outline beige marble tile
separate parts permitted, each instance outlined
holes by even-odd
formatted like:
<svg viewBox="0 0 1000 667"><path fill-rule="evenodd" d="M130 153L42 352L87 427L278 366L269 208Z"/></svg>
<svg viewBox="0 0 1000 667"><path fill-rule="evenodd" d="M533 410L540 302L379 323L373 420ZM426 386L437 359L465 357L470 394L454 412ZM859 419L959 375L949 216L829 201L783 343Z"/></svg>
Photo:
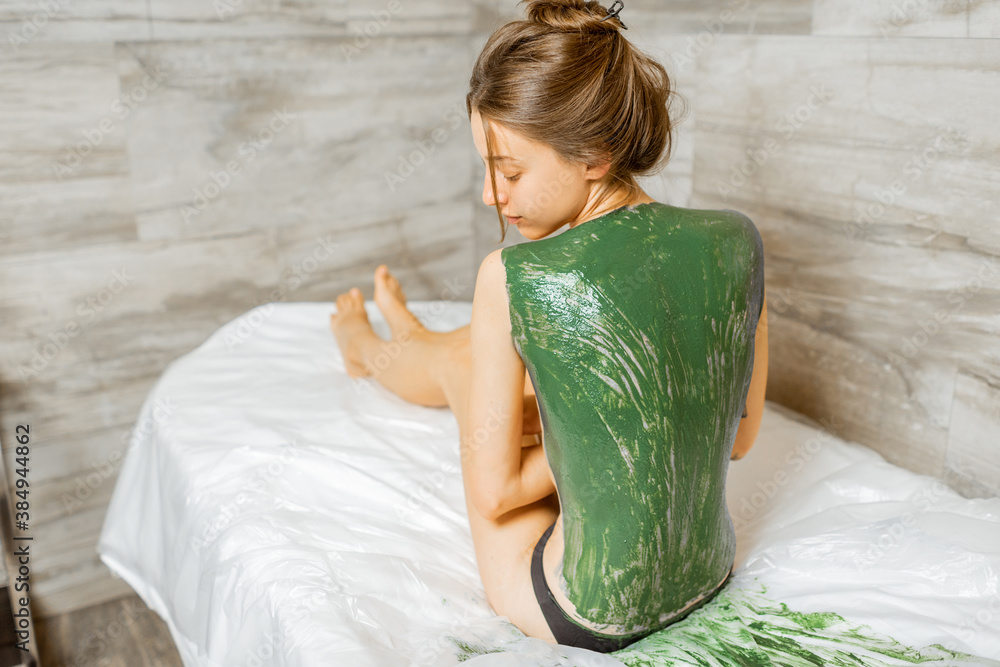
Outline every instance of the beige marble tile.
<svg viewBox="0 0 1000 667"><path fill-rule="evenodd" d="M874 40L847 38L831 40L828 47L818 52L795 38L769 38L765 40L730 40L727 53L714 50L704 71L706 84L699 88L699 126L695 172L698 195L708 201L796 200L829 224L837 220L855 252L866 252L871 244L894 243L896 238L931 251L969 246L986 254L1000 251L1000 231L990 221L990 199L1000 176L997 163L988 157L1000 147L1000 134L987 113L991 74L981 64L1000 60L1000 45L986 40ZM931 90L952 101L946 109L928 102ZM736 83L749 77L756 85L739 87Z"/></svg>
<svg viewBox="0 0 1000 667"><path fill-rule="evenodd" d="M113 461L109 460L93 461L84 468L64 477L46 480L32 480L32 511L33 525L41 525L95 509L105 510L110 501L122 460L116 457Z"/></svg>
<svg viewBox="0 0 1000 667"><path fill-rule="evenodd" d="M412 35L467 35L474 25L476 9L473 3L463 0L348 0L348 32L363 42L362 35L372 37L397 34Z"/></svg>
<svg viewBox="0 0 1000 667"><path fill-rule="evenodd" d="M753 2L746 0L675 0L666 4L660 0L631 0L620 13L620 17L628 29L626 35L631 38L636 33L655 35L684 33L696 35L703 32L712 37L722 34L809 34L813 2L809 0L760 0ZM524 18L524 7L514 2L480 0L477 4L481 6L483 16L477 27L483 30L494 29L499 23ZM603 2L604 7L610 7L611 2Z"/></svg>
<svg viewBox="0 0 1000 667"><path fill-rule="evenodd" d="M696 124L697 72L696 58L689 62L677 57L686 47L686 37L672 34L660 35L643 34L637 29L637 35L628 37L634 45L663 65L671 80L671 85L676 94L670 102L671 121L674 125L672 155L666 166L660 174L643 179L644 188L649 195L658 201L672 205L686 207L691 201L695 130Z"/></svg>
<svg viewBox="0 0 1000 667"><path fill-rule="evenodd" d="M688 0L675 0L667 5L658 0L639 0L628 3L619 15L629 31L648 31L655 34L681 33L693 35L695 47L724 34L806 34L810 32L813 4L812 0L712 0L708 1Z"/></svg>
<svg viewBox="0 0 1000 667"><path fill-rule="evenodd" d="M768 280L769 317L769 365L767 397L818 421L839 437L867 445L895 464L924 474L941 475L948 435L946 402L954 382L954 368L927 366L909 379L902 377L880 359L877 353L861 345L798 320L799 313L820 309L814 296L800 294L787 287L774 287L779 280ZM786 313L771 315L772 291L785 296Z"/></svg>
<svg viewBox="0 0 1000 667"><path fill-rule="evenodd" d="M401 209L456 195L467 187L455 157L470 137L461 94L468 70L462 60L453 57L456 48L464 52L464 41L446 37L401 39L392 37L372 45L348 61L341 50L344 40L281 40L263 47L256 42L232 41L219 48L187 42L134 46L135 59L167 72L171 83L133 115L129 143L141 239L198 237L251 228L272 228L322 219L347 227L356 215L393 215ZM163 147L160 137L166 134L175 139ZM133 53L122 53L126 63Z"/></svg>
<svg viewBox="0 0 1000 667"><path fill-rule="evenodd" d="M80 496L78 500L84 500L91 495L96 487L106 483L119 468L131 434L137 425L131 415L122 424L68 434L62 434L57 437L45 437L44 431L38 432L42 437L32 444L31 455L32 464L31 479L33 485L59 481L75 491L79 486L80 494L70 493L72 497ZM7 458L4 463L9 467L13 464L13 459ZM85 478L96 471L99 477L92 477L89 481ZM40 424L36 422L34 428L39 428Z"/></svg>
<svg viewBox="0 0 1000 667"><path fill-rule="evenodd" d="M40 524L32 529L35 553L32 564L32 612L37 619L79 609L128 594L132 590L123 580L112 576L95 551L106 508L99 506L75 514Z"/></svg>
<svg viewBox="0 0 1000 667"><path fill-rule="evenodd" d="M307 0L303 2L283 3L278 0L214 0L210 2L197 0L149 0L151 40L200 40L212 37L238 38L273 37L341 36L347 34L349 0Z"/></svg>
<svg viewBox="0 0 1000 667"><path fill-rule="evenodd" d="M994 0L969 0L968 19L969 37L988 38L1000 38L1000 4Z"/></svg>
<svg viewBox="0 0 1000 667"><path fill-rule="evenodd" d="M97 42L104 43L123 40L142 40L151 38L146 0L89 0L85 2L76 2L68 0L54 0L50 2L41 2L37 0L5 0L0 9L0 62L13 54L29 51L36 53L45 50L52 42Z"/></svg>
<svg viewBox="0 0 1000 667"><path fill-rule="evenodd" d="M31 421L45 424L45 432L51 437L104 427L114 427L133 419L150 383L168 362L199 344L220 325L250 308L253 301L277 285L278 273L274 250L265 234L182 243L125 244L107 247L98 253L85 249L0 260L0 284L8 284L17 278L34 285L43 295L49 317L35 328L20 335L27 345L0 348L5 367L14 367L18 374L10 379L3 406L3 423ZM5 356L12 352L21 354L16 359Z"/></svg>
<svg viewBox="0 0 1000 667"><path fill-rule="evenodd" d="M974 368L968 372L959 374L951 414L951 427L948 440L946 465L950 481L968 495L988 497L1000 496L1000 384L994 380L992 384L973 374Z"/></svg>
<svg viewBox="0 0 1000 667"><path fill-rule="evenodd" d="M368 301L374 298L373 273L378 264L385 263L396 276L409 300L472 300L474 275L470 258L473 250L472 213L466 192L453 199L410 209L382 219L373 214L358 214L347 229L317 222L279 230L276 243L281 271L279 301L334 301L337 294L357 286Z"/></svg>
<svg viewBox="0 0 1000 667"><path fill-rule="evenodd" d="M117 59L110 44L47 44L44 48L25 50L12 58L0 58L0 113L5 131L0 134L0 256L64 247L75 247L135 238L135 221L129 190L129 167L123 118L129 110L120 103Z"/></svg>
<svg viewBox="0 0 1000 667"><path fill-rule="evenodd" d="M982 65L1000 60L1000 45L989 40L824 38L824 49L815 49L811 38L788 37L724 38L699 61L693 199L697 207L734 208L753 218L764 240L768 289L788 289L794 305L772 330L782 356L773 355L768 397L812 416L838 414L847 425L845 435L875 448L893 462L927 474L944 475L956 374L975 372L1000 379L1000 361L995 342L1000 320L995 305L1000 294L1000 232L990 211L1000 167L991 157L1000 149L1000 133L989 118L992 73Z"/></svg>
<svg viewBox="0 0 1000 667"><path fill-rule="evenodd" d="M959 37L982 36L970 34L969 0L848 0L815 0L812 31L816 35L849 35L891 37Z"/></svg>
<svg viewBox="0 0 1000 667"><path fill-rule="evenodd" d="M152 0L152 33L155 40L195 40L210 37L234 37L238 38L295 36L300 37L348 37L355 48L364 49L370 40L393 35L443 35L466 34L472 22L473 8L459 0L318 0L288 4L273 0L214 0L210 2L195 0Z"/></svg>

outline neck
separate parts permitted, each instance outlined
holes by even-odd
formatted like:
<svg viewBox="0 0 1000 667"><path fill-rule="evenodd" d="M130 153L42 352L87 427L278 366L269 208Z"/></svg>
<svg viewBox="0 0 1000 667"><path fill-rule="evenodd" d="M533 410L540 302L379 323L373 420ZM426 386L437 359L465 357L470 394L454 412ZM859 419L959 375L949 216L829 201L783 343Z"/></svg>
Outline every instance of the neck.
<svg viewBox="0 0 1000 667"><path fill-rule="evenodd" d="M585 205L575 221L568 226L571 228L588 221L602 216L623 206L633 206L645 203L654 203L655 201L640 189L635 195L630 196L626 190L610 196L598 197Z"/></svg>

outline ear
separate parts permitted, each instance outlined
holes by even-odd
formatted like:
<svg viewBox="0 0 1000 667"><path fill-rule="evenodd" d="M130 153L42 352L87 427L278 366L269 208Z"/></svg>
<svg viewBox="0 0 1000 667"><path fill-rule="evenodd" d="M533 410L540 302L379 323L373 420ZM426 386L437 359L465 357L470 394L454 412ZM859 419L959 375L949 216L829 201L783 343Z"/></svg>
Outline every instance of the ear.
<svg viewBox="0 0 1000 667"><path fill-rule="evenodd" d="M610 160L594 165L588 165L585 170L584 177L591 180L600 180L607 174L610 168Z"/></svg>

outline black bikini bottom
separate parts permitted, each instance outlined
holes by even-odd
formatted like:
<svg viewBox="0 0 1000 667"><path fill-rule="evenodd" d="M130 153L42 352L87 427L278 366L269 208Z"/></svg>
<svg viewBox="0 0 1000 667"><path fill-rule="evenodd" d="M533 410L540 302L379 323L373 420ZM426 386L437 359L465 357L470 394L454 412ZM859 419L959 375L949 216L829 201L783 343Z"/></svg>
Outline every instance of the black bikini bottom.
<svg viewBox="0 0 1000 667"><path fill-rule="evenodd" d="M606 653L619 650L651 634L661 628L624 635L611 635L600 633L580 625L574 620L558 605L545 580L542 561L543 550L555 526L554 522L540 538L534 549L531 564L531 577L535 595L547 623L556 640L559 644L583 648L597 652ZM713 597L714 592L690 608L684 616L700 607ZM716 592L721 589L732 574L732 569Z"/></svg>

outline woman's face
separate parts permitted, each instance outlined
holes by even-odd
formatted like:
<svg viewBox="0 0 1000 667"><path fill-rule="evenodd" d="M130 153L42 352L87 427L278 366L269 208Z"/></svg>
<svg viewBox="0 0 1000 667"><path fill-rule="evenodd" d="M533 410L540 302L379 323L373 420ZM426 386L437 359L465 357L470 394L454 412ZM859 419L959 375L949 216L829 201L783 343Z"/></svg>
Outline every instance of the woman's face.
<svg viewBox="0 0 1000 667"><path fill-rule="evenodd" d="M599 189L598 181L607 172L608 166L593 167L565 162L550 146L529 139L493 122L496 195L502 214L508 217L508 222L516 226L525 238L534 240L546 237L567 224L572 227L587 218ZM495 206L487 159L486 138L480 114L474 109L470 120L475 144L484 164L483 201L487 206Z"/></svg>

